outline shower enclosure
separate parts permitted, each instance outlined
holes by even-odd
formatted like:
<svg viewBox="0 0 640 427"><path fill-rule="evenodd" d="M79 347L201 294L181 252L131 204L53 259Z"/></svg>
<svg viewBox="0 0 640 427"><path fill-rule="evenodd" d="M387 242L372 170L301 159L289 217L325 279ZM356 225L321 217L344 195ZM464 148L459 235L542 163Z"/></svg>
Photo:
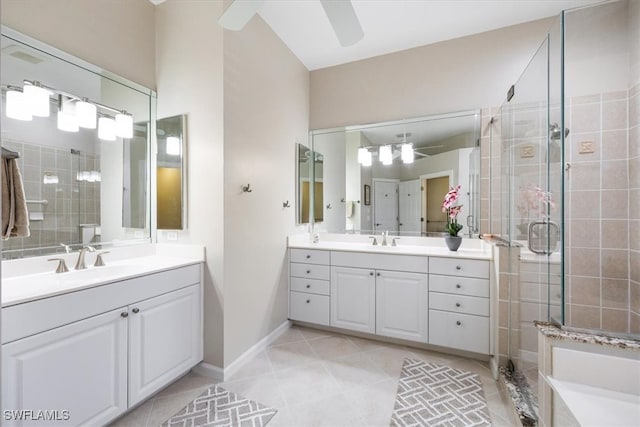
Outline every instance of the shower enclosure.
<svg viewBox="0 0 640 427"><path fill-rule="evenodd" d="M639 228L640 146L639 128L640 116L640 0L623 0L564 12L555 21L525 70L508 92L506 100L491 120L492 173L491 188L491 232L506 241L506 262L500 262L499 299L499 330L500 364L520 373L519 377L531 391L533 416L538 378L536 320L596 333L640 338Z"/></svg>

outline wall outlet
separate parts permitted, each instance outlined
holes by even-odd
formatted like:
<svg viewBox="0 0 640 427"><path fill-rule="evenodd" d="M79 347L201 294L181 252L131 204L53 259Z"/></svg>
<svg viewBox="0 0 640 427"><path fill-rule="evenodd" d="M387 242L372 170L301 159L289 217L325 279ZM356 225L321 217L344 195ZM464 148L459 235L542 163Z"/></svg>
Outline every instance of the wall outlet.
<svg viewBox="0 0 640 427"><path fill-rule="evenodd" d="M167 234L166 236L168 241L177 241L178 239L178 237L177 232L173 231L174 232L167 232Z"/></svg>
<svg viewBox="0 0 640 427"><path fill-rule="evenodd" d="M594 153L595 151L595 145L594 141L581 141L579 147L579 154L585 154Z"/></svg>
<svg viewBox="0 0 640 427"><path fill-rule="evenodd" d="M143 231L139 230L136 230L134 233L134 237L137 238L143 238L144 236L144 235Z"/></svg>

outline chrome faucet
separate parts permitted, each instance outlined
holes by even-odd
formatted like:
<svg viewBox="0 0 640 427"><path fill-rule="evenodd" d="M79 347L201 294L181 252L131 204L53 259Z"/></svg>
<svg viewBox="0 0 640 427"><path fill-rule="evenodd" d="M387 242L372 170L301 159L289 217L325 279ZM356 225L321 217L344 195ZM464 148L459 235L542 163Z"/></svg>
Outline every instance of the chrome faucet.
<svg viewBox="0 0 640 427"><path fill-rule="evenodd" d="M86 252L95 252L95 248L91 247L93 246L85 245L87 246L83 246L79 252L78 260L77 261L74 268L76 270L80 270L85 269L87 268L85 264L85 256Z"/></svg>
<svg viewBox="0 0 640 427"><path fill-rule="evenodd" d="M382 239L381 244L383 246L387 246L388 244L387 240L388 232L389 231L383 231L381 234Z"/></svg>

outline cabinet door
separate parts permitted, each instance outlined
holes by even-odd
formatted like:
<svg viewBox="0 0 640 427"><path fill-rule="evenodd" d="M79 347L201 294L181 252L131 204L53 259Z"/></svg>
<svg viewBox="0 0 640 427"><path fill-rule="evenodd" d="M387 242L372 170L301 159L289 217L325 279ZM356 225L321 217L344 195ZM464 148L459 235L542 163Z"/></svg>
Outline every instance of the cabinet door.
<svg viewBox="0 0 640 427"><path fill-rule="evenodd" d="M143 400L191 368L202 359L201 284L197 284L131 305L129 309L129 405L131 406Z"/></svg>
<svg viewBox="0 0 640 427"><path fill-rule="evenodd" d="M49 411L55 418L49 421L15 422L4 421L2 425L84 425L89 426L104 425L127 409L127 332L126 309L109 312L31 336L2 346L2 394L4 410L18 410ZM64 410L69 412L67 421Z"/></svg>
<svg viewBox="0 0 640 427"><path fill-rule="evenodd" d="M387 271L376 271L376 334L427 343L428 337L428 297L427 274Z"/></svg>
<svg viewBox="0 0 640 427"><path fill-rule="evenodd" d="M331 267L331 326L364 332L375 333L375 275L374 270L340 267Z"/></svg>

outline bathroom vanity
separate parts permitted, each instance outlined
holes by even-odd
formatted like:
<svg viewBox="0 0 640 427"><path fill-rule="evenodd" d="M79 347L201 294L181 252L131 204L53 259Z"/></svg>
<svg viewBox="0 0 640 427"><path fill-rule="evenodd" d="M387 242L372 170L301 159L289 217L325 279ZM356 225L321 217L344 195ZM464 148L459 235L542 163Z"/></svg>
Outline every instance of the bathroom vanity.
<svg viewBox="0 0 640 427"><path fill-rule="evenodd" d="M147 249L137 248L138 256L120 255L121 260L107 261L107 266L58 274L48 272L10 277L3 280L2 319L2 385L3 407L8 410L56 410L63 421L59 425L105 425L185 373L203 359L202 305L202 264L205 255L202 246L185 251L165 249L166 253L152 245L143 245ZM20 262L35 264L38 259L27 259ZM180 253L179 257L170 253Z"/></svg>
<svg viewBox="0 0 640 427"><path fill-rule="evenodd" d="M365 242L366 236L346 236L339 237L322 236L320 243L307 243L302 235L289 237L290 298L289 315L291 320L428 344L487 355L492 354L491 323L491 250L482 240L470 243L458 252L451 252L443 246L442 239L416 238L402 238L410 243L399 246L375 246Z"/></svg>

